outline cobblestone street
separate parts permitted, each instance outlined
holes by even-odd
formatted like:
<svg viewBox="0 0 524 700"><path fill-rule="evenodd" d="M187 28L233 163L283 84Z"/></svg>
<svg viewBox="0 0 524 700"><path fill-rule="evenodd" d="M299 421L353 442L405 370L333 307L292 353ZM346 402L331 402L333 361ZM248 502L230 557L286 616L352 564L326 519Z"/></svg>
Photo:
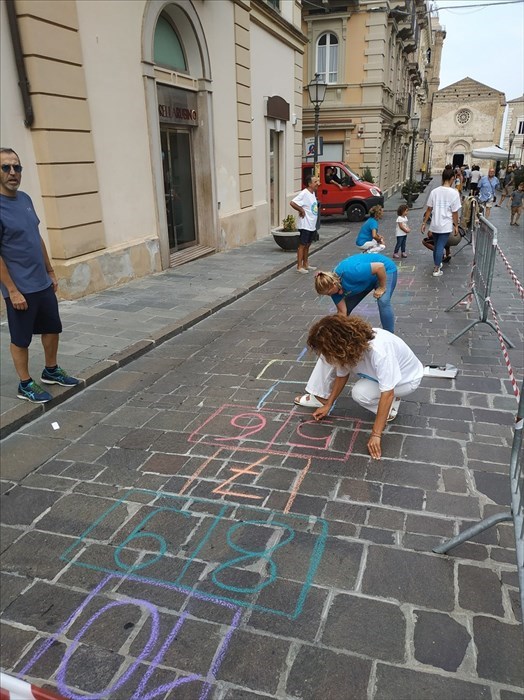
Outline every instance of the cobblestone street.
<svg viewBox="0 0 524 700"><path fill-rule="evenodd" d="M64 366L89 380L88 386L47 411L8 400L3 411L11 428L2 442L1 573L1 664L4 670L70 698L221 700L517 700L524 697L522 634L513 525L500 524L443 557L431 549L483 517L509 509L508 469L517 403L496 333L479 324L452 345L448 342L476 316L461 306L445 311L466 292L472 257L471 245L458 252L439 279L431 277L431 254L420 245L421 207L410 213L409 257L399 263L399 282L393 298L398 333L425 364L453 364L459 369L456 379L425 377L420 388L400 403L398 418L385 429L382 460L371 460L366 448L373 417L353 402L346 388L327 421L314 423L309 410L294 406L315 361L304 345L311 322L335 310L330 298L314 294L312 275L297 275L290 255L282 254L279 270L259 260L260 245L209 258L75 304L65 305ZM491 295L503 331L516 346L508 352L519 384L523 373L523 307L518 291L499 256ZM355 250L356 225L338 221L321 228L321 242L333 241L312 255L311 263L327 271ZM510 228L508 211L496 209L492 221L500 230L499 243L520 281L524 281L523 228ZM258 280L247 293L209 314L213 288L236 289L235 277L255 268ZM389 206L381 227L391 257L396 213ZM354 311L379 325L376 303L370 296ZM85 336L106 334L105 352L94 358ZM5 357L1 394L13 397L15 385ZM202 320L174 336L176 321L189 313ZM188 300L176 318L169 312L171 296ZM205 268L215 282L205 282Z"/></svg>

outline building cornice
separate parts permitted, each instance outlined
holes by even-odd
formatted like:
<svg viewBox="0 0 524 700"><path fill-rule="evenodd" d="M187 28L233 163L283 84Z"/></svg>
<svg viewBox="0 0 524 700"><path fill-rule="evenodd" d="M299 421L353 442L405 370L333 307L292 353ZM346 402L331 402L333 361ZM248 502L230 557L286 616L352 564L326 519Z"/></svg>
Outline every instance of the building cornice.
<svg viewBox="0 0 524 700"><path fill-rule="evenodd" d="M308 40L302 31L286 20L274 9L261 0L251 3L249 7L251 21L265 30L292 48L302 53L304 52L304 47ZM245 3L240 0L232 0L235 2L240 2L245 8Z"/></svg>

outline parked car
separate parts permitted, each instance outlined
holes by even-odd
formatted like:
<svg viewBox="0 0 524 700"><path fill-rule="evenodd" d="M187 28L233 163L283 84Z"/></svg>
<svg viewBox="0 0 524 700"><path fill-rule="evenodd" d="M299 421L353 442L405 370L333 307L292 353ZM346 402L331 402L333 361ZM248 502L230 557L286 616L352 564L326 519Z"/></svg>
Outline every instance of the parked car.
<svg viewBox="0 0 524 700"><path fill-rule="evenodd" d="M363 181L342 162L319 162L320 172L320 187L316 193L321 205L320 212L322 216L346 214L348 221L357 222L364 220L372 206L384 204L384 197L381 190L374 184ZM305 161L302 165L302 180L305 188L305 178L313 173L313 164Z"/></svg>

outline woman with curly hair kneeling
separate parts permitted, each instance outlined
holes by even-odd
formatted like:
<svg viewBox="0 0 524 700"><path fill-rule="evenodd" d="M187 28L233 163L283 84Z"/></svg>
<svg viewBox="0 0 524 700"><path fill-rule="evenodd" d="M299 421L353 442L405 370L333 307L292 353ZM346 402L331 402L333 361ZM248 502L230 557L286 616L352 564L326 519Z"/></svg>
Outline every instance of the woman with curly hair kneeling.
<svg viewBox="0 0 524 700"><path fill-rule="evenodd" d="M309 332L307 344L318 356L318 360L306 386L306 394L295 399L296 404L316 409L312 416L316 421L326 417L346 384L351 372L359 378L352 388L352 398L359 404L376 415L368 445L369 454L378 460L381 456L381 436L387 422L396 418L401 397L405 397L417 389L423 377L423 365L403 340L386 330L371 327L365 320L357 316L347 317L337 314L324 317L312 326Z"/></svg>

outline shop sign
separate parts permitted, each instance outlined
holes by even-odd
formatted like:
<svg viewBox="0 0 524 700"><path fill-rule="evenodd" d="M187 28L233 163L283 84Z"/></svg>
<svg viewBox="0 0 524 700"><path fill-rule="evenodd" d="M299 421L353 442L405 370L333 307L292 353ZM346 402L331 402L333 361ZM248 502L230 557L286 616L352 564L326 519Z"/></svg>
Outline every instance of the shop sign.
<svg viewBox="0 0 524 700"><path fill-rule="evenodd" d="M157 85L158 103L159 123L186 126L198 126L197 103L196 94L192 92L166 86Z"/></svg>

